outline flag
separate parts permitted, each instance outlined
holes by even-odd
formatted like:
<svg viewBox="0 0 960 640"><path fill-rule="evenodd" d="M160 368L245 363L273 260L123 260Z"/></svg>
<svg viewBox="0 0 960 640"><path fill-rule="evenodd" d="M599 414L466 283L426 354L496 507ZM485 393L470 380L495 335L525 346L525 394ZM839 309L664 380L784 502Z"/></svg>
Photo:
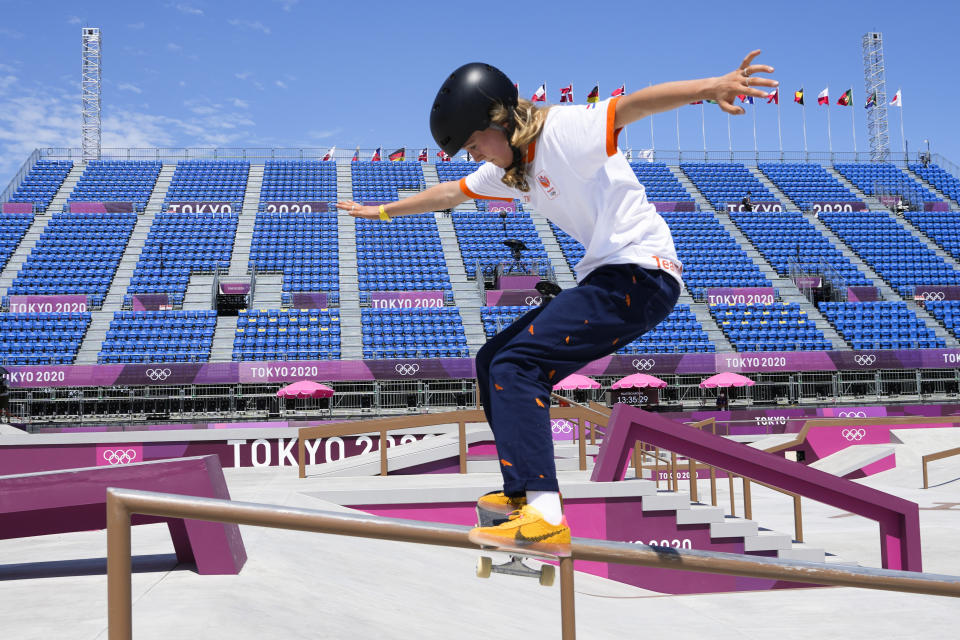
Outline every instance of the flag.
<svg viewBox="0 0 960 640"><path fill-rule="evenodd" d="M560 92L560 103L573 103L572 88L572 83L565 87L561 87Z"/></svg>
<svg viewBox="0 0 960 640"><path fill-rule="evenodd" d="M868 96L865 103L864 108L876 107L877 101L877 96L876 92L874 92Z"/></svg>
<svg viewBox="0 0 960 640"><path fill-rule="evenodd" d="M699 105L703 104L703 100L699 100L694 102L688 103L691 105Z"/></svg>
<svg viewBox="0 0 960 640"><path fill-rule="evenodd" d="M435 155L443 162L447 162L451 161L451 157L442 150L441 150Z"/></svg>
<svg viewBox="0 0 960 640"><path fill-rule="evenodd" d="M704 101L709 104L718 104L718 101L716 100L708 99Z"/></svg>
<svg viewBox="0 0 960 640"><path fill-rule="evenodd" d="M371 157L371 162L374 162L381 161L381 153L382 147L378 147L375 151L372 158Z"/></svg>
<svg viewBox="0 0 960 640"><path fill-rule="evenodd" d="M405 161L405 147L402 147L389 154L388 158L392 161Z"/></svg>
<svg viewBox="0 0 960 640"><path fill-rule="evenodd" d="M531 102L546 102L546 93L545 84L542 84L535 92L531 98Z"/></svg>
<svg viewBox="0 0 960 640"><path fill-rule="evenodd" d="M902 108L902 100L901 91L899 88L890 103L889 102L890 106L896 106Z"/></svg>
<svg viewBox="0 0 960 640"><path fill-rule="evenodd" d="M829 101L828 88L826 88L820 92L817 99L818 105L825 105L829 106Z"/></svg>
<svg viewBox="0 0 960 640"><path fill-rule="evenodd" d="M740 95L736 96L739 98L742 103L751 104L751 106L754 102L752 96Z"/></svg>
<svg viewBox="0 0 960 640"><path fill-rule="evenodd" d="M427 162L428 160L428 149L423 147L419 155L418 160L420 162Z"/></svg>
<svg viewBox="0 0 960 640"><path fill-rule="evenodd" d="M623 83L621 86L616 89L611 93L611 97L615 97L620 96L625 94L625 86Z"/></svg>
<svg viewBox="0 0 960 640"><path fill-rule="evenodd" d="M351 162L358 162L359 160L359 147L357 147L353 156Z"/></svg>
<svg viewBox="0 0 960 640"><path fill-rule="evenodd" d="M599 98L599 85L595 85L593 89L589 92L586 99L588 103L594 103L598 102ZM616 93L615 93L615 95L621 95Z"/></svg>
<svg viewBox="0 0 960 640"><path fill-rule="evenodd" d="M852 106L852 89L848 89L837 101L837 104L841 106Z"/></svg>
<svg viewBox="0 0 960 640"><path fill-rule="evenodd" d="M804 91L802 87L799 91L795 91L794 102L801 104L799 105L804 105Z"/></svg>
<svg viewBox="0 0 960 640"><path fill-rule="evenodd" d="M335 151L336 147L332 146L324 156L321 161L328 161L333 159L333 155Z"/></svg>
<svg viewBox="0 0 960 640"><path fill-rule="evenodd" d="M767 104L770 104L772 102L775 104L779 104L779 90L775 88L774 92L770 93L767 97Z"/></svg>

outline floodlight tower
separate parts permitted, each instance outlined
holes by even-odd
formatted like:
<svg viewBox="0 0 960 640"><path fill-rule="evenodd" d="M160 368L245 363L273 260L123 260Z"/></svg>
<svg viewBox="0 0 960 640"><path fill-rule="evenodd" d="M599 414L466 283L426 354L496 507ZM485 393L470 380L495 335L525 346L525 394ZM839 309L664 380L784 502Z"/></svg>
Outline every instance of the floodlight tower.
<svg viewBox="0 0 960 640"><path fill-rule="evenodd" d="M878 32L868 32L862 38L862 44L865 78L865 100L874 99L876 104L867 109L867 119L871 156L871 160L875 162L884 162L890 157L887 115L887 101L885 89L885 68L883 51L882 34Z"/></svg>
<svg viewBox="0 0 960 640"><path fill-rule="evenodd" d="M99 159L101 151L101 40L100 29L95 27L82 27L82 84L81 88L82 108L82 127L81 132L82 156L85 161Z"/></svg>

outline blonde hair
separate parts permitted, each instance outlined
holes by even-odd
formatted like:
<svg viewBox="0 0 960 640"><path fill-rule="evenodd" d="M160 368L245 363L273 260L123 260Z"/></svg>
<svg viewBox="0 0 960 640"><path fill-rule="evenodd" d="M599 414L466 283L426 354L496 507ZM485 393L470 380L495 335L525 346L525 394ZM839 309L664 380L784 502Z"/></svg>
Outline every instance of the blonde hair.
<svg viewBox="0 0 960 640"><path fill-rule="evenodd" d="M490 111L491 122L506 130L509 144L514 148L515 160L507 170L501 180L506 185L527 193L530 189L527 179L525 163L525 154L527 146L537 138L542 130L549 107L541 109L536 107L531 101L520 98L516 107L512 110L498 103Z"/></svg>

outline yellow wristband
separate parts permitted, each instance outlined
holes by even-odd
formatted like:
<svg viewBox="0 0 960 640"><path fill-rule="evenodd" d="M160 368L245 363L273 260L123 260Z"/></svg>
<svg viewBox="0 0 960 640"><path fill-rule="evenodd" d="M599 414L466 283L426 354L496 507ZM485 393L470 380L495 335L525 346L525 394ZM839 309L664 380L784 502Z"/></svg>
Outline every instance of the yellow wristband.
<svg viewBox="0 0 960 640"><path fill-rule="evenodd" d="M391 220L390 216L386 213L385 208L386 207L383 204L379 205L379 216L382 221L389 221Z"/></svg>

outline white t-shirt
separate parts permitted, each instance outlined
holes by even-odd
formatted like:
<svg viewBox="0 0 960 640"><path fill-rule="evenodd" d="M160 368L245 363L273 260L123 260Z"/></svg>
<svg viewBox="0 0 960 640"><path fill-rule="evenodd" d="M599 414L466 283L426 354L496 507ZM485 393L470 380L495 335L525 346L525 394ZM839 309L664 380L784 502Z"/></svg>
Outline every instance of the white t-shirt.
<svg viewBox="0 0 960 640"><path fill-rule="evenodd" d="M482 164L476 171L460 180L460 190L470 198L497 199L517 199L534 207L585 247L585 256L575 267L578 282L602 265L635 264L647 268L664 270L681 282L682 270L668 226L646 197L644 187L640 184L626 159L618 150L616 141L619 130L614 129L616 104L618 98L587 105L555 107L549 111L540 136L526 151L530 191L525 193L501 183L504 170L489 162Z"/></svg>

